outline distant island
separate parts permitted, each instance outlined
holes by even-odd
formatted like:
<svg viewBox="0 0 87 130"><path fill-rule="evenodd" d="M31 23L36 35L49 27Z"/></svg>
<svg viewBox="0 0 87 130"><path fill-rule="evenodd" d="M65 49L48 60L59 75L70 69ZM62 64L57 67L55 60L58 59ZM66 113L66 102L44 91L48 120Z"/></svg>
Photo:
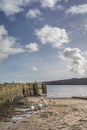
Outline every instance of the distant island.
<svg viewBox="0 0 87 130"><path fill-rule="evenodd" d="M46 81L45 84L48 85L87 85L87 78L73 78L71 79L66 79L62 80L50 81Z"/></svg>

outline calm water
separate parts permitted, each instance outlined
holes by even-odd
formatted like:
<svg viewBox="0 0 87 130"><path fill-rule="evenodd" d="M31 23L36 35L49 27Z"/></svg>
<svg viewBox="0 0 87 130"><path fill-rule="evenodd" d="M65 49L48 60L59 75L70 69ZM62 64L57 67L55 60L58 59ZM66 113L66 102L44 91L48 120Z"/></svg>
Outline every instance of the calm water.
<svg viewBox="0 0 87 130"><path fill-rule="evenodd" d="M79 96L87 96L87 85L47 85L47 97L66 97Z"/></svg>

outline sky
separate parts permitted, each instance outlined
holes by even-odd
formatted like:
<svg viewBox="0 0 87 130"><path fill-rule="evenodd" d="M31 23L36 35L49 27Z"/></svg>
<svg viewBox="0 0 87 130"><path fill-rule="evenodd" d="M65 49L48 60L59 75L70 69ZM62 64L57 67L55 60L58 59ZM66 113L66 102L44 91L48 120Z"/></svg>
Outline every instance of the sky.
<svg viewBox="0 0 87 130"><path fill-rule="evenodd" d="M87 61L87 0L0 0L0 83L7 82L13 82L11 81L17 82L40 81L57 80L73 78L80 78L87 77L86 71Z"/></svg>

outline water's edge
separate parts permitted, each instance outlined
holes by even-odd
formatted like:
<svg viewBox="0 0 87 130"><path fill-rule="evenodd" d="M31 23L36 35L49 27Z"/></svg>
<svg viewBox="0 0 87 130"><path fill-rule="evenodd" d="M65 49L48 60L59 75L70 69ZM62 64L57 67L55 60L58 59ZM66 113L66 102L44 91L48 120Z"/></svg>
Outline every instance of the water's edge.
<svg viewBox="0 0 87 130"><path fill-rule="evenodd" d="M67 98L78 97L87 96L87 85L47 85L47 97L50 98L50 97L53 98Z"/></svg>

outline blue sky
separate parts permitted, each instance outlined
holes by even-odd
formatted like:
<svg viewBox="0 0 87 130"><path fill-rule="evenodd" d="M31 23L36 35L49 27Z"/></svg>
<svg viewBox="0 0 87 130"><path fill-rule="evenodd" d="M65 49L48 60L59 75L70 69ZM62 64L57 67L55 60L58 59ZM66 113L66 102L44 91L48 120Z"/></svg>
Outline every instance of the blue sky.
<svg viewBox="0 0 87 130"><path fill-rule="evenodd" d="M82 77L86 77L87 55L87 0L18 0L1 0L0 3L0 82L12 82L12 81L16 82L39 81L65 79L69 78Z"/></svg>

